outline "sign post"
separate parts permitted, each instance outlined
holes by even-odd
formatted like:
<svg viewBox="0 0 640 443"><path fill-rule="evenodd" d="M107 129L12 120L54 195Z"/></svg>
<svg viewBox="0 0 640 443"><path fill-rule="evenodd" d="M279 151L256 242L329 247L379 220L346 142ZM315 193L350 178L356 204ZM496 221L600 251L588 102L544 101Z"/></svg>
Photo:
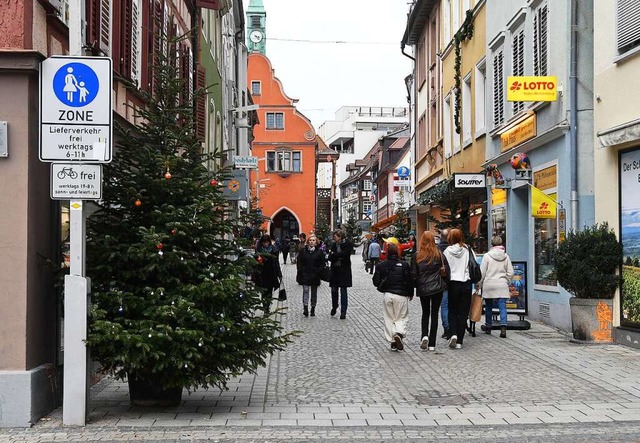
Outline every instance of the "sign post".
<svg viewBox="0 0 640 443"><path fill-rule="evenodd" d="M42 162L67 162L51 164L51 198L70 200L70 274L65 278L64 299L64 332L63 425L86 426L89 357L86 345L90 282L85 273L86 223L83 200L101 199L101 164L112 160L112 63L109 57L81 57L84 38L83 2L79 0L69 0L69 53L73 56L65 57L50 57L40 64L40 130L39 157Z"/></svg>

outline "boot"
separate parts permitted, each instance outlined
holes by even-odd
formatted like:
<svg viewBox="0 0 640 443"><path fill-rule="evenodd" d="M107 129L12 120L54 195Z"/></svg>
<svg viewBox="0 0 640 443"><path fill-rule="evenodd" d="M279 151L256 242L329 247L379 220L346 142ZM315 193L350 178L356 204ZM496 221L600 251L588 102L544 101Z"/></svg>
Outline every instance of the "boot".
<svg viewBox="0 0 640 443"><path fill-rule="evenodd" d="M315 316L315 305L312 305L311 308L310 314L312 317Z"/></svg>
<svg viewBox="0 0 640 443"><path fill-rule="evenodd" d="M304 305L303 311L303 315L306 317L310 316L309 315L308 305L307 307L307 305Z"/></svg>
<svg viewBox="0 0 640 443"><path fill-rule="evenodd" d="M501 326L501 329L500 338L505 338L507 337L506 330L506 326Z"/></svg>

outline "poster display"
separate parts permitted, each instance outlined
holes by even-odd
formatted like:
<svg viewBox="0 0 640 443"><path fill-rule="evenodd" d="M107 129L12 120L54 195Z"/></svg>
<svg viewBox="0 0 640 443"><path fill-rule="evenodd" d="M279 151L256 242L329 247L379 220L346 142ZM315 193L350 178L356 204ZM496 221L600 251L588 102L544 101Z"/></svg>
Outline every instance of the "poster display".
<svg viewBox="0 0 640 443"><path fill-rule="evenodd" d="M619 161L620 193L620 240L623 245L621 299L621 324L636 327L640 326L640 150L621 152Z"/></svg>
<svg viewBox="0 0 640 443"><path fill-rule="evenodd" d="M528 308L527 273L527 266L526 262L513 261L512 263L514 270L514 274L510 286L509 284L510 297L507 303L507 309L508 313L519 314L528 314Z"/></svg>

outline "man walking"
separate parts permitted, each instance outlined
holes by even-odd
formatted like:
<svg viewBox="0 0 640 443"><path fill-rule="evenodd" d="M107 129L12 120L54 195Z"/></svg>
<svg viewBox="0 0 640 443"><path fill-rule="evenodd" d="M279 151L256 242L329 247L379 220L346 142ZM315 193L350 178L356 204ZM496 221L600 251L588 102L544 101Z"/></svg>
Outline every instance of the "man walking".
<svg viewBox="0 0 640 443"><path fill-rule="evenodd" d="M372 239L368 249L369 273L373 275L375 267L380 261L381 248L376 238Z"/></svg>

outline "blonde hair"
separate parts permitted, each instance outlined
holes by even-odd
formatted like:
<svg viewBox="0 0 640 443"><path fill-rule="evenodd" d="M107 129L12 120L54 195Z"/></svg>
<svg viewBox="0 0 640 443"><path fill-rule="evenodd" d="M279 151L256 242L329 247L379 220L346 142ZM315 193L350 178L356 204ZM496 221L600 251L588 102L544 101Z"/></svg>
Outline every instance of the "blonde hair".
<svg viewBox="0 0 640 443"><path fill-rule="evenodd" d="M308 244L311 239L317 240L315 241L318 242L318 241L317 237L313 234L311 234L307 239L306 243Z"/></svg>

